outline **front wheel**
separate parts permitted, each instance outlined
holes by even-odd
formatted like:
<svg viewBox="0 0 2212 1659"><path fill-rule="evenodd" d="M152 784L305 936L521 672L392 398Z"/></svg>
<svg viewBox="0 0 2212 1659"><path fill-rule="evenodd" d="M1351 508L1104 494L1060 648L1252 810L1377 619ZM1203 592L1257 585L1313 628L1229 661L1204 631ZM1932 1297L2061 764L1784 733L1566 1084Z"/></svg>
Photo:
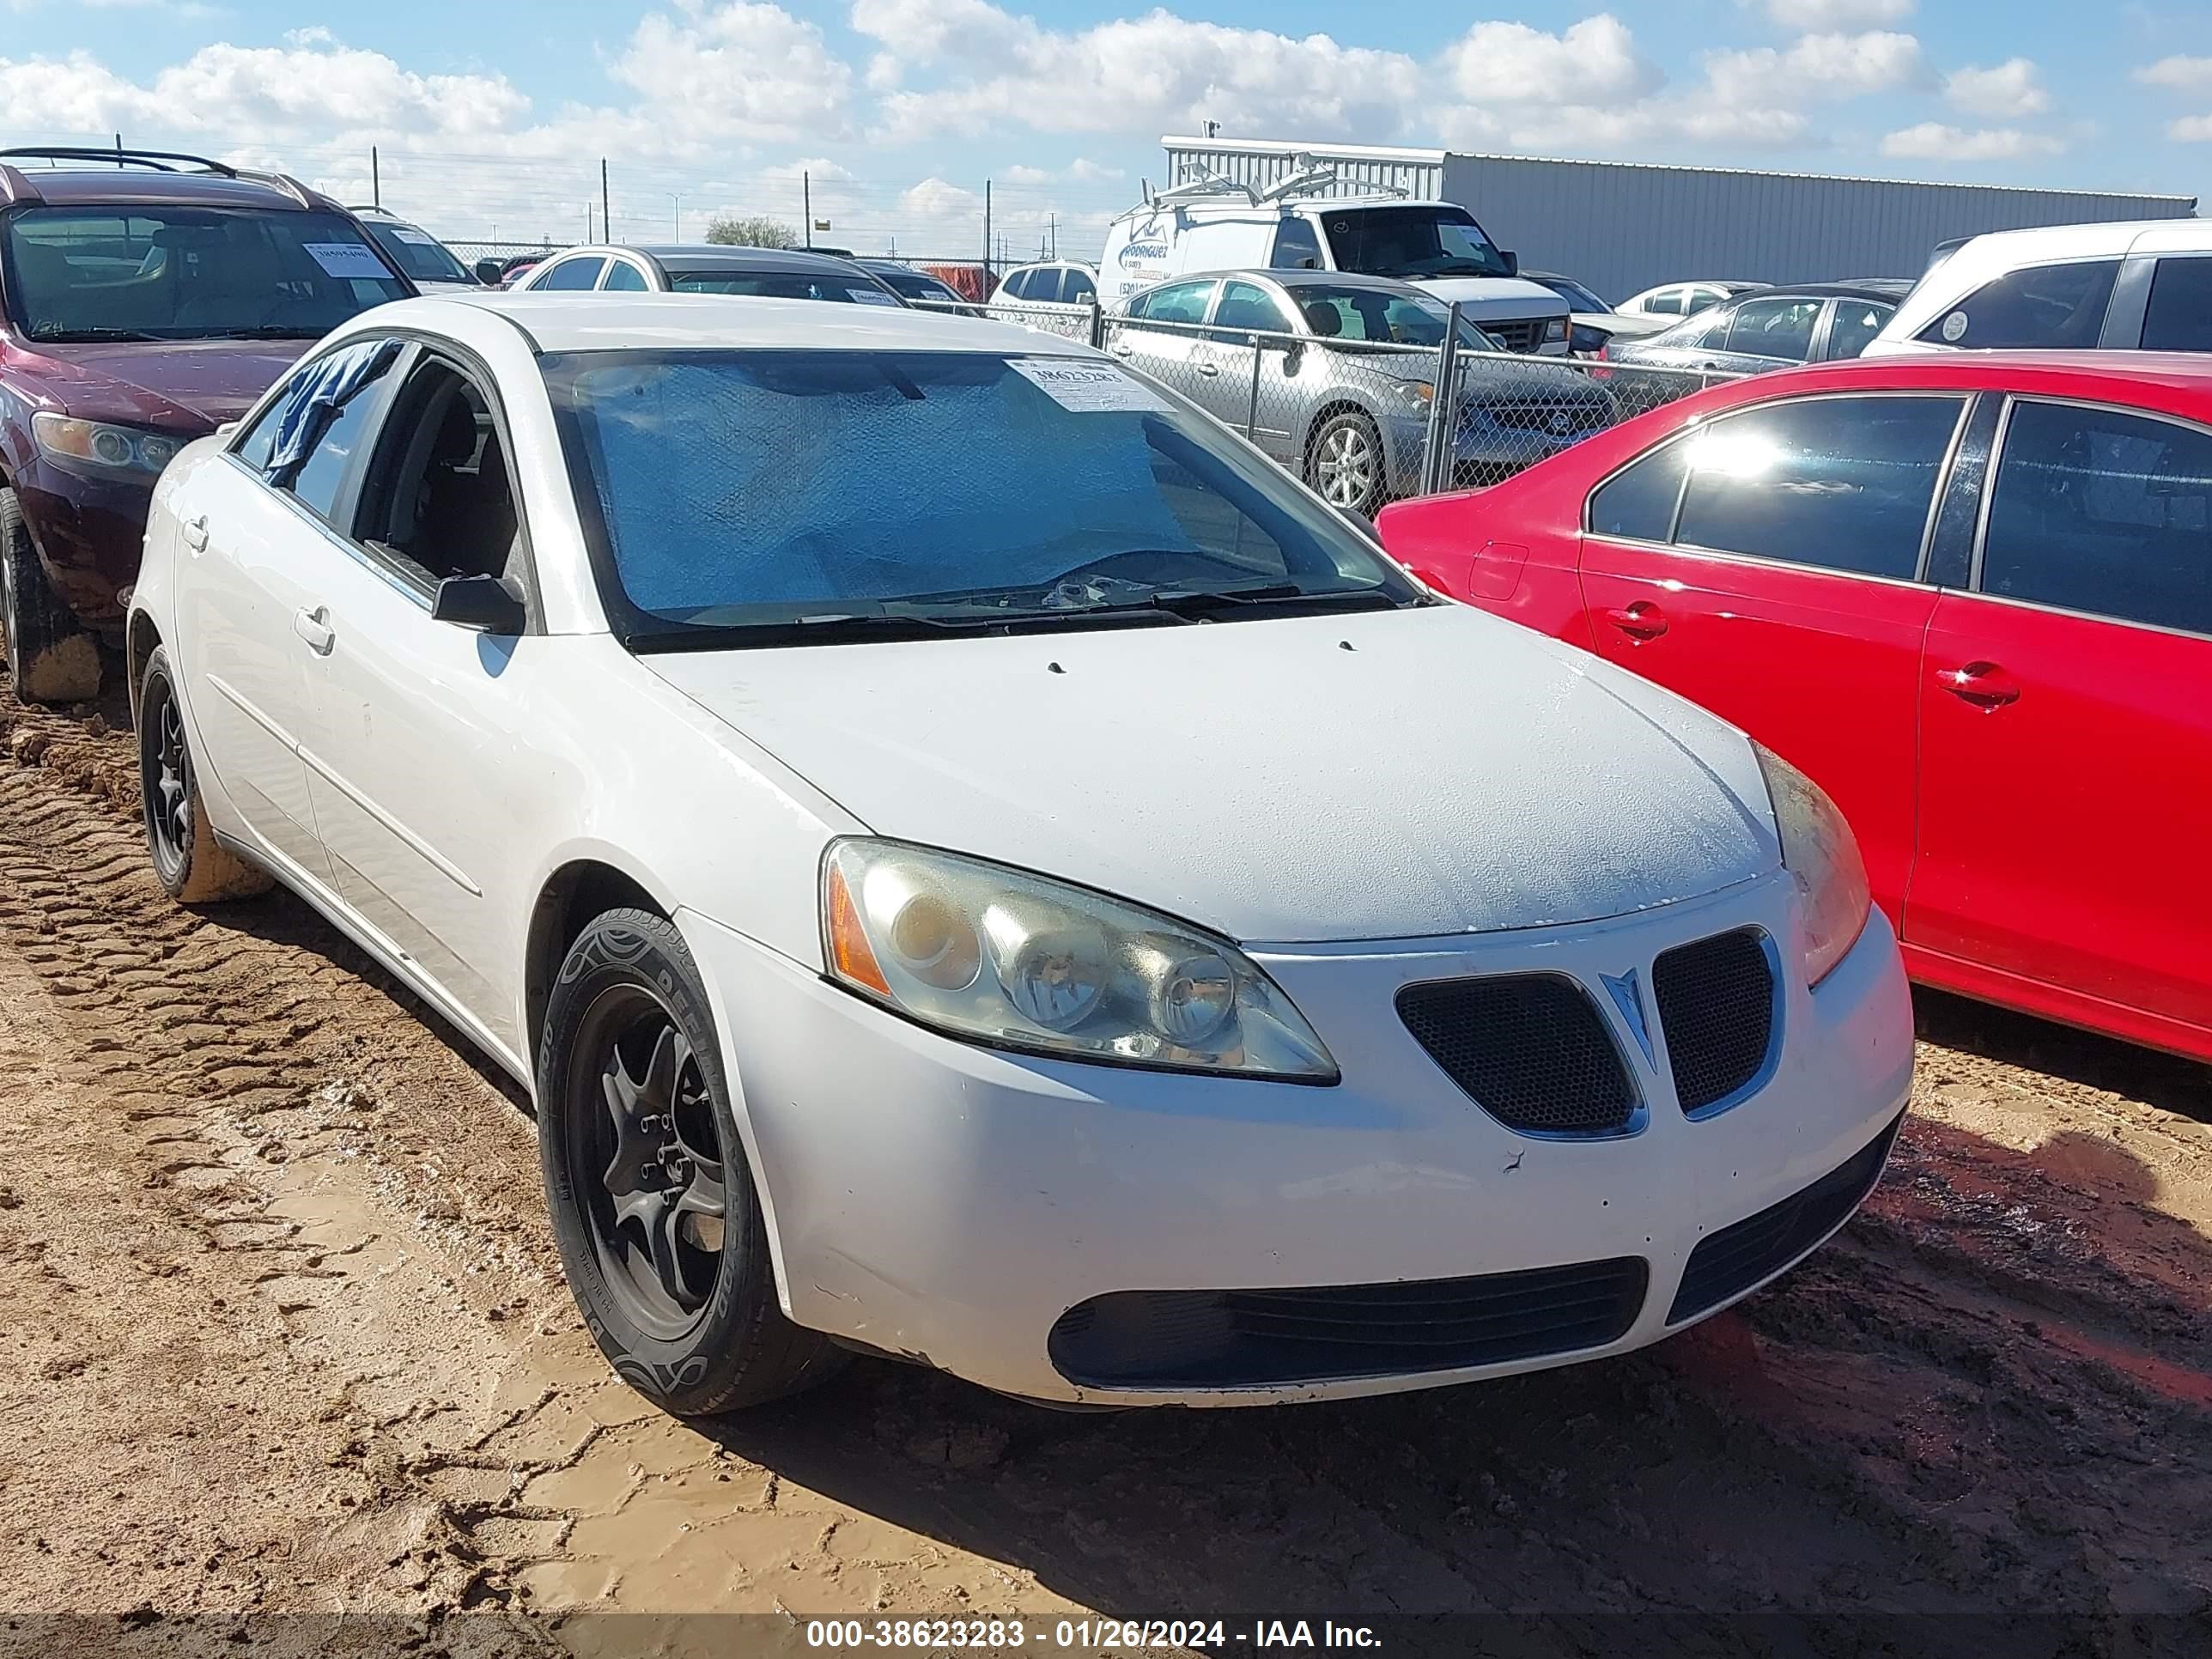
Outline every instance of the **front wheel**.
<svg viewBox="0 0 2212 1659"><path fill-rule="evenodd" d="M1315 430L1307 448L1306 482L1334 506L1370 518L1382 505L1387 491L1386 459L1380 432L1372 418L1360 410L1344 410L1331 416Z"/></svg>
<svg viewBox="0 0 2212 1659"><path fill-rule="evenodd" d="M14 489L0 489L0 629L4 629L7 656L16 696L21 702L55 704L86 701L98 696L101 665L97 644L52 591L40 561Z"/></svg>
<svg viewBox="0 0 2212 1659"><path fill-rule="evenodd" d="M553 1229L572 1292L599 1347L629 1385L674 1415L696 1416L755 1405L810 1387L837 1369L846 1356L823 1336L794 1325L781 1314L758 1200L734 1121L705 990L681 934L668 921L641 909L615 909L593 919L569 951L550 995L538 1066L541 1161Z"/></svg>
<svg viewBox="0 0 2212 1659"><path fill-rule="evenodd" d="M270 890L273 879L222 846L216 839L203 804L172 667L162 647L152 652L141 678L137 719L143 816L151 860L164 890L182 903L196 904L252 896Z"/></svg>

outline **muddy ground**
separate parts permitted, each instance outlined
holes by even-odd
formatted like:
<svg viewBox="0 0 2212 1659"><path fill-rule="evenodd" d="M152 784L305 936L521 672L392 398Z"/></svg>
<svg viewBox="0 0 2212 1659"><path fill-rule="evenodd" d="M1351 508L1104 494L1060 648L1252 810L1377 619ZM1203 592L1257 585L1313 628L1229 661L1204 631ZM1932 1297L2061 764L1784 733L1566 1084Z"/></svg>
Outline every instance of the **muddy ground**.
<svg viewBox="0 0 2212 1659"><path fill-rule="evenodd" d="M817 1613L1462 1616L1392 1628L1397 1650L1727 1654L2191 1652L2212 1642L2212 1070L1925 994L1918 1088L1892 1169L1864 1212L1810 1264L1735 1311L1645 1354L1514 1382L1346 1405L1220 1413L1061 1414L1020 1406L936 1374L868 1362L805 1400L704 1426L666 1420L611 1378L571 1313L545 1224L521 1098L303 905L283 896L191 915L166 901L145 866L131 739L106 723L0 702L0 1610L124 1614L64 1644L37 1618L0 1619L0 1649L154 1650L165 1631L264 1639L277 1613L362 1614L342 1626L297 1626L305 1651L343 1629L361 1650L608 1652L647 1644L643 1627L574 1613L750 1612L771 1618L721 1629L720 1652Z"/></svg>

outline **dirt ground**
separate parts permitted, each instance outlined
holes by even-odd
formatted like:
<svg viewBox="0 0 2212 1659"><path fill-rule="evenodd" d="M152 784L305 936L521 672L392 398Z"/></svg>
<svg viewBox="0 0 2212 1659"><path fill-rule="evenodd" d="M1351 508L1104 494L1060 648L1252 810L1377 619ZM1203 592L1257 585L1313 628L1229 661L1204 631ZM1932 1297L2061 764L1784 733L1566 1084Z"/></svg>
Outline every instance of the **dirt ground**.
<svg viewBox="0 0 2212 1659"><path fill-rule="evenodd" d="M1811 1263L1735 1311L1643 1355L1513 1382L1345 1405L1218 1413L1062 1414L1018 1405L936 1374L868 1362L805 1400L700 1427L665 1419L612 1379L572 1315L544 1223L530 1126L518 1096L305 907L284 896L195 915L169 904L149 876L136 818L135 749L120 731L0 702L0 1610L127 1614L95 1626L119 1643L247 1614L348 1613L366 1649L613 1652L641 1627L571 1613L754 1612L771 1631L811 1614L1482 1615L1434 1626L1433 1651L1474 1651L1468 1631L1544 1627L1547 1653L1977 1653L2008 1620L2008 1654L2208 1651L2212 1631L2212 1070L1925 994L1917 1093L1889 1174L1863 1213ZM0 1638L56 1651L52 1627L19 1616Z"/></svg>

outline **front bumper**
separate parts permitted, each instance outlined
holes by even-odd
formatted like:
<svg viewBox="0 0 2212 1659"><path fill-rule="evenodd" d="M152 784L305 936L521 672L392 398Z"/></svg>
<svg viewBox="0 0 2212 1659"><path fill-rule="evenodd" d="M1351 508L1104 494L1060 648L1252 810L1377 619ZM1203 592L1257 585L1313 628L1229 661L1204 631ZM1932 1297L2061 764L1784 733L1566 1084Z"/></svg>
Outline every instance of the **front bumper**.
<svg viewBox="0 0 2212 1659"><path fill-rule="evenodd" d="M1006 1393L1062 1402L1215 1405L1324 1398L1439 1385L1626 1352L1666 1335L1686 1265L1700 1240L1798 1193L1868 1149L1901 1111L1910 1086L1913 1037L1909 999L1893 938L1877 911L1859 944L1814 994L1787 971L1778 1047L1765 1084L1729 1109L1691 1121L1603 989L1601 975L1643 975L1668 948L1747 924L1793 939L1792 884L1781 872L1721 894L1612 921L1460 939L1253 951L1329 1044L1344 1077L1333 1089L1139 1072L998 1053L945 1039L861 1002L731 931L687 911L678 920L708 978L766 1209L787 1311L800 1324L929 1363ZM1047 1345L1054 1322L1074 1304L1114 1291L1293 1289L1462 1278L1632 1257L1648 1262L1649 1286L1624 1334L1603 1346L1492 1364L1225 1389L1121 1389L1079 1386L1056 1370ZM1609 1139L1548 1139L1510 1129L1472 1103L1414 1042L1392 1006L1401 986L1453 975L1535 971L1568 974L1592 991L1650 1108L1636 1133Z"/></svg>
<svg viewBox="0 0 2212 1659"><path fill-rule="evenodd" d="M118 594L137 580L155 478L96 478L64 469L41 458L32 460L15 475L15 489L33 541L56 593L86 627L111 630L121 628L125 611Z"/></svg>

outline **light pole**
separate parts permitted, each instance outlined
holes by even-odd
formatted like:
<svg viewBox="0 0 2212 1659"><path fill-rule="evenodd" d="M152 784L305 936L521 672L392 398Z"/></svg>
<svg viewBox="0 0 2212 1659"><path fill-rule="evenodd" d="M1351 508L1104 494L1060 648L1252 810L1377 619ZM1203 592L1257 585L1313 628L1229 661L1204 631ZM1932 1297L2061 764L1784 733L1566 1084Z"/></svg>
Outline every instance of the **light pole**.
<svg viewBox="0 0 2212 1659"><path fill-rule="evenodd" d="M674 205L672 221L672 241L681 244L681 192L670 191Z"/></svg>

